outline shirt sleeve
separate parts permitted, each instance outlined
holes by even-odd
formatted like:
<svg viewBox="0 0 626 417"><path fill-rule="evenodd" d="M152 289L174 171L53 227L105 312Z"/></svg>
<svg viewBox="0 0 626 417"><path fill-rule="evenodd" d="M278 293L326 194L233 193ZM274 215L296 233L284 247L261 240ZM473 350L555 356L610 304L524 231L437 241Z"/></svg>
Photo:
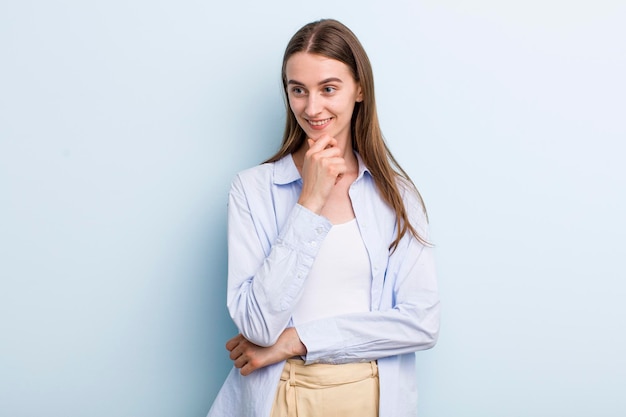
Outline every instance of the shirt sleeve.
<svg viewBox="0 0 626 417"><path fill-rule="evenodd" d="M403 238L395 251L390 255L385 278L384 298L391 301L388 306L378 311L349 314L322 319L296 326L299 337L307 348L306 363L331 363L335 364L373 360L388 356L397 355L423 350L434 346L438 338L440 305L438 294L432 247L423 244L408 232ZM425 216L419 222L418 230L422 236L428 236Z"/></svg>
<svg viewBox="0 0 626 417"><path fill-rule="evenodd" d="M272 346L289 323L294 305L300 298L304 282L322 243L332 226L328 220L297 204L292 209L274 242L267 242L267 232L261 225L260 219L267 217L275 219L276 215L272 206L264 199L254 194L247 195L244 184L238 175L233 182L229 194L228 217L228 274L227 305L231 316L239 330L246 339L260 346Z"/></svg>

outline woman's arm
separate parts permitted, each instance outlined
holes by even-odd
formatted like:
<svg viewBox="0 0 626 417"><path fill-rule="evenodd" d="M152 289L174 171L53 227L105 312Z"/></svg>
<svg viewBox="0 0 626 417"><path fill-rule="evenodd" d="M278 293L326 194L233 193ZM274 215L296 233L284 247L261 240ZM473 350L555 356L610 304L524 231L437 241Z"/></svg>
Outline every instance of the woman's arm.
<svg viewBox="0 0 626 417"><path fill-rule="evenodd" d="M271 193L268 189L263 195L256 187L269 185L243 181L238 175L233 182L229 196L228 215L228 284L227 305L232 318L242 335L251 342L262 347L274 345L290 320L293 307L300 297L303 285L323 240L332 226L328 220L299 205L294 205L277 237L273 236L275 231L267 230L270 225L279 228L276 210L271 201Z"/></svg>
<svg viewBox="0 0 626 417"><path fill-rule="evenodd" d="M294 327L285 329L274 345L269 347L263 347L253 344L240 334L226 342L226 347L230 352L230 359L233 360L235 367L240 369L241 374L245 376L260 368L285 360L294 356L301 356L306 354L306 348L300 340Z"/></svg>
<svg viewBox="0 0 626 417"><path fill-rule="evenodd" d="M322 243L332 226L329 220L319 214L337 180L345 171L345 162L334 138L324 135L316 140L309 139L302 170L302 185L293 208L284 225L276 210L276 206L284 207L285 199L294 198L293 193L286 192L279 195L280 189L271 190L273 183L260 181L254 176L248 176L244 182L239 175L233 182L229 196L228 243L229 254L228 289L228 308L237 327L247 340L262 347L272 346L289 323L294 305L299 300L305 280ZM282 185L290 189L294 184ZM281 229L276 239L276 229ZM268 232L267 227L276 227Z"/></svg>
<svg viewBox="0 0 626 417"><path fill-rule="evenodd" d="M235 365L245 376L255 370L297 355L305 356L306 363L332 363L337 364L373 360L389 356L413 352L430 348L436 343L439 329L439 306L432 248L424 246L411 236L391 255L387 279L392 285L384 298L391 297L396 301L393 306L384 310L344 315L323 319L286 329L275 344L269 347L260 347L250 342L240 335L230 340L226 346Z"/></svg>
<svg viewBox="0 0 626 417"><path fill-rule="evenodd" d="M307 348L306 363L343 363L373 360L389 356L413 352L430 348L436 343L438 337L440 307L437 289L432 248L423 246L411 236L403 247L399 247L390 259L383 298L393 302L377 311L351 314L322 319L296 326L300 339Z"/></svg>
<svg viewBox="0 0 626 417"><path fill-rule="evenodd" d="M440 306L434 259L434 251L432 246L424 244L407 231L394 251L381 256L387 259L384 277L375 278L377 282L382 282L374 311L337 316L296 326L298 334L307 349L306 362L343 363L359 361L365 361L427 349L435 345L439 332ZM409 220L423 239L429 240L428 222L421 199L415 190L404 183L400 183ZM359 207L365 221L371 223L373 217L383 228L384 211L374 208L372 195L362 191L373 188L365 183L361 191L353 196L353 204ZM371 235L372 228L368 227L366 235L371 247L377 237ZM374 255L374 259L380 269L380 256ZM372 209L363 211L364 206ZM384 250L384 246L376 250Z"/></svg>

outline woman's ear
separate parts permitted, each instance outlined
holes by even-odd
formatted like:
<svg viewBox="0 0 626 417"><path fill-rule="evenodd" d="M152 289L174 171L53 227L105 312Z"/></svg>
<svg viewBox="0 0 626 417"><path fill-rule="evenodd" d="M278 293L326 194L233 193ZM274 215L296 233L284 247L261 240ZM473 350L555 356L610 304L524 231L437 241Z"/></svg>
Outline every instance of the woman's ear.
<svg viewBox="0 0 626 417"><path fill-rule="evenodd" d="M359 85L358 87L356 99L356 102L359 103L363 101L363 95L361 86Z"/></svg>

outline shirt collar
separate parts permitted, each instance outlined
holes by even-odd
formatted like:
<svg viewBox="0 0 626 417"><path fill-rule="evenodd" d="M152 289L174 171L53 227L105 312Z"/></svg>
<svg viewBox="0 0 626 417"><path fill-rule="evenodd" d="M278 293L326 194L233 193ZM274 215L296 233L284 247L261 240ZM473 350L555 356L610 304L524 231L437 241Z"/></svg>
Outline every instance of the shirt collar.
<svg viewBox="0 0 626 417"><path fill-rule="evenodd" d="M296 181L301 180L301 176L296 167L291 154L289 154L274 163L274 185L285 185ZM354 152L358 162L359 170L357 180L359 180L364 174L366 171L370 176L371 174L369 170L364 163L358 152Z"/></svg>
<svg viewBox="0 0 626 417"><path fill-rule="evenodd" d="M366 171L371 177L371 173L369 170L365 165L359 153L355 151L354 153L355 153L358 163L359 170L357 178L357 181L363 176Z"/></svg>
<svg viewBox="0 0 626 417"><path fill-rule="evenodd" d="M274 163L274 179L273 181L275 185L285 185L296 181L302 179L296 167L291 154L288 154Z"/></svg>

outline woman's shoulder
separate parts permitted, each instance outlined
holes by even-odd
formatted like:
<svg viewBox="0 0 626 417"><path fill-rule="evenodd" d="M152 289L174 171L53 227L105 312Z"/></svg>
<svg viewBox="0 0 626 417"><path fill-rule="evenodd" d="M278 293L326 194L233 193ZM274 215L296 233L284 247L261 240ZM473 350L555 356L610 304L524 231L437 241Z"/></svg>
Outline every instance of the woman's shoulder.
<svg viewBox="0 0 626 417"><path fill-rule="evenodd" d="M245 179L251 178L268 177L272 175L273 169L275 162L271 162L269 163L264 163L244 169L240 171L235 176L241 178L247 178Z"/></svg>
<svg viewBox="0 0 626 417"><path fill-rule="evenodd" d="M292 159L290 154L274 162L268 162L245 169L237 173L232 182L232 187L237 188L246 187L244 188L268 189L274 184L288 183L300 177Z"/></svg>
<svg viewBox="0 0 626 417"><path fill-rule="evenodd" d="M423 199L417 188L413 182L401 176L397 176L396 183L411 223L418 229L418 232L423 233L427 227L428 223L428 218L425 204Z"/></svg>
<svg viewBox="0 0 626 417"><path fill-rule="evenodd" d="M273 167L274 163L263 163L263 164L251 167L238 172L231 181L231 190L241 190L249 188L257 188L262 185L270 184L273 172Z"/></svg>
<svg viewBox="0 0 626 417"><path fill-rule="evenodd" d="M396 184L403 200L407 204L414 206L420 206L424 210L424 203L420 194L413 182L400 175L396 175Z"/></svg>

